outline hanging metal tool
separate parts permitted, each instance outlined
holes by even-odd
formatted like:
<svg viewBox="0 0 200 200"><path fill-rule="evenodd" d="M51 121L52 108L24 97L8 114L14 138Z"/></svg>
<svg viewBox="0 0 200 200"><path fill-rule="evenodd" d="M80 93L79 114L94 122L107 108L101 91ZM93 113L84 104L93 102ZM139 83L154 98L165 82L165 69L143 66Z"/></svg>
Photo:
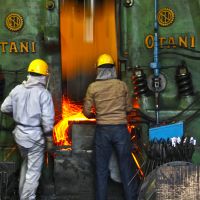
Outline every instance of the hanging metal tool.
<svg viewBox="0 0 200 200"><path fill-rule="evenodd" d="M159 77L160 71L160 67L158 59L158 27L157 16L158 4L158 0L155 0L155 5L154 3L155 8L154 15L155 19L154 17L154 62L150 63L150 67L152 68L154 72L154 76L152 80L153 80L153 87L155 90L155 108L156 120L156 124L159 124L159 95L160 81Z"/></svg>
<svg viewBox="0 0 200 200"><path fill-rule="evenodd" d="M158 27L157 16L158 4L158 0L155 0L155 5L154 3L155 8L154 15L154 62L150 63L150 67L154 70L154 76L157 77L159 76L160 72L160 67L158 59Z"/></svg>
<svg viewBox="0 0 200 200"><path fill-rule="evenodd" d="M158 0L155 0L155 4L154 5L155 9L154 16L154 60L151 64L150 62L150 66L153 70L153 76L150 77L148 85L150 89L154 92L155 96L155 107L156 123L158 126L159 122L159 98L160 92L164 89L166 85L166 81L164 77L160 72L160 66L158 58L158 50L159 46L158 41L158 25L157 18L158 4Z"/></svg>

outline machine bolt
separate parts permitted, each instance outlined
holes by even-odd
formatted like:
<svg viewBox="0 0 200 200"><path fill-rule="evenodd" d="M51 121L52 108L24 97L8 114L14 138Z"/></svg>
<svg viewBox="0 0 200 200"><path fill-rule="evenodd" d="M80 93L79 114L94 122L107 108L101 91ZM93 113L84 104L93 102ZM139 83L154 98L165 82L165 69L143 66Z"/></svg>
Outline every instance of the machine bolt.
<svg viewBox="0 0 200 200"><path fill-rule="evenodd" d="M134 2L134 0L125 0L124 4L126 7L130 7L133 6Z"/></svg>
<svg viewBox="0 0 200 200"><path fill-rule="evenodd" d="M54 0L50 0L46 1L46 8L49 10L53 10L55 8L55 4Z"/></svg>

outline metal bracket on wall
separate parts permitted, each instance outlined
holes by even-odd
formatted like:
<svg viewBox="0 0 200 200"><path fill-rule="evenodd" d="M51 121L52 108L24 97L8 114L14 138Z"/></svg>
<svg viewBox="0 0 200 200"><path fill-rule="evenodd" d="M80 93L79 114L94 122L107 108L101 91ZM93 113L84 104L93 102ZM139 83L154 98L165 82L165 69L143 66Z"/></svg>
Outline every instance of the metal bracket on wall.
<svg viewBox="0 0 200 200"><path fill-rule="evenodd" d="M155 84L153 80L154 79L154 75L153 74L148 77L147 79L148 87L151 91L156 92L154 91L160 92L164 90L166 86L167 82L165 77L161 72L158 77L159 81L159 84L157 88L155 85L153 84Z"/></svg>
<svg viewBox="0 0 200 200"><path fill-rule="evenodd" d="M53 10L55 7L55 1L53 0L47 0L46 3L46 9L51 10Z"/></svg>
<svg viewBox="0 0 200 200"><path fill-rule="evenodd" d="M134 2L134 0L125 0L124 3L124 4L126 7L130 7L133 6Z"/></svg>

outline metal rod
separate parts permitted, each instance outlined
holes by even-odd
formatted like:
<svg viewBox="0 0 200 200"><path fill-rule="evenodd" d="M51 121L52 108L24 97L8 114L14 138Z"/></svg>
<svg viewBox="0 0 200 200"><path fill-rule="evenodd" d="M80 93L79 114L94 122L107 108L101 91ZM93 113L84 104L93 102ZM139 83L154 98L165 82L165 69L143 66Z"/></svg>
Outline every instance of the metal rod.
<svg viewBox="0 0 200 200"><path fill-rule="evenodd" d="M156 121L157 126L159 123L159 92L155 92L155 109Z"/></svg>
<svg viewBox="0 0 200 200"><path fill-rule="evenodd" d="M159 72L160 72L159 68L158 53L158 25L157 18L158 4L158 0L155 0L155 5L154 18L155 16L154 21L154 61L155 65L154 74L155 76L159 76Z"/></svg>
<svg viewBox="0 0 200 200"><path fill-rule="evenodd" d="M150 63L150 66L153 70L154 76L153 81L155 93L155 107L156 123L158 126L159 122L159 103L160 81L159 77L160 73L160 69L158 55L158 25L157 18L158 4L158 0L155 0L154 3L155 10L154 11L154 59L152 63Z"/></svg>
<svg viewBox="0 0 200 200"><path fill-rule="evenodd" d="M155 10L154 11L154 60L151 64L150 62L150 67L152 68L154 72L154 76L157 77L159 76L160 71L158 56L158 45L159 47L158 42L158 25L157 18L158 4L158 0L155 0L154 3Z"/></svg>

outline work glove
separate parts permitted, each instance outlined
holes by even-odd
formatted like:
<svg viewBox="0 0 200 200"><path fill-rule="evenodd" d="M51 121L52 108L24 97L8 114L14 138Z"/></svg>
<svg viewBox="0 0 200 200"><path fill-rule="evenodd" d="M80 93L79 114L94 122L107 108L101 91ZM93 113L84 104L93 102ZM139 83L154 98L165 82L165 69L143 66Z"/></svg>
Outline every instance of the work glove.
<svg viewBox="0 0 200 200"><path fill-rule="evenodd" d="M54 145L52 136L46 136L46 148L47 152L51 152L55 150L55 146Z"/></svg>
<svg viewBox="0 0 200 200"><path fill-rule="evenodd" d="M88 117L87 115L88 119L95 119L96 118L96 114L93 112L92 111L89 115Z"/></svg>

